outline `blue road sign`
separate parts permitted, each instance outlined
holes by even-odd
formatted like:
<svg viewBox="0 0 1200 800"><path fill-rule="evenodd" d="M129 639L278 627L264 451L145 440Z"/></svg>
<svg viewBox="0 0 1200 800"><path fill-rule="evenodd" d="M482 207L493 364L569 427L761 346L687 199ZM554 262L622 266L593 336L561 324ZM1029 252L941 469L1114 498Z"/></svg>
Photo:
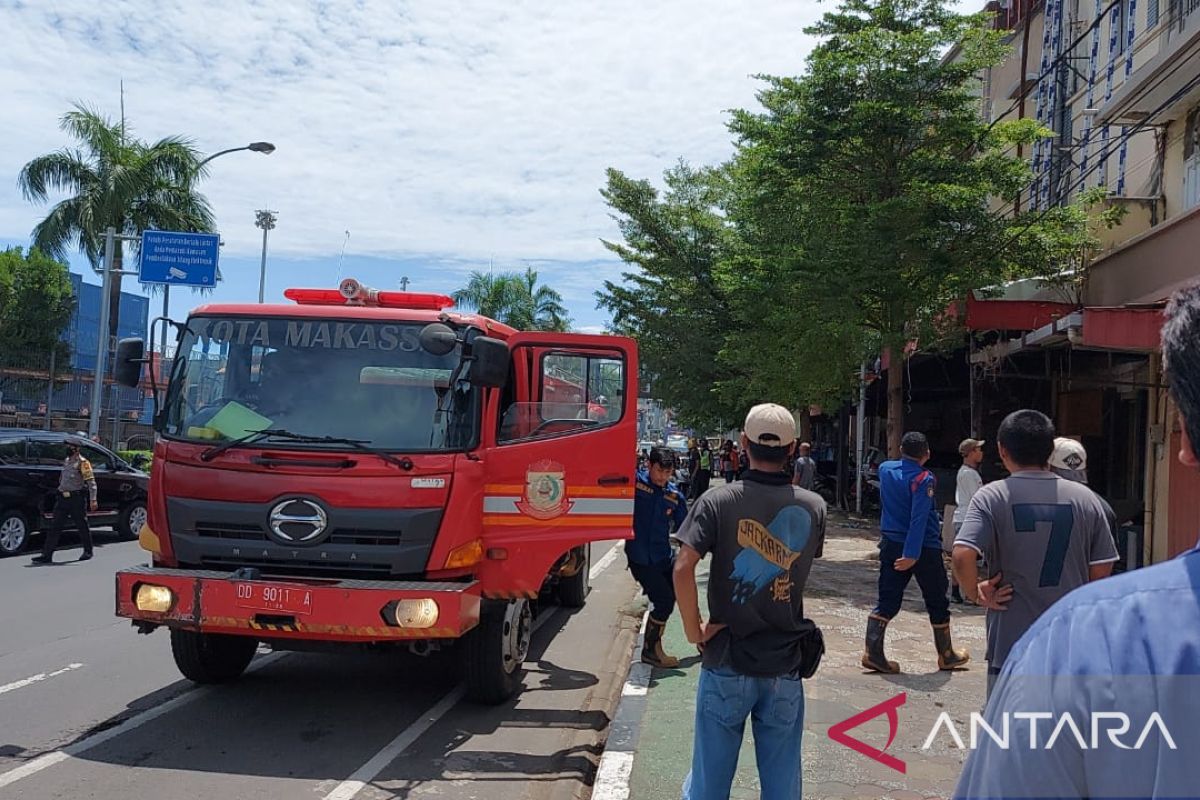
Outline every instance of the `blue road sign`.
<svg viewBox="0 0 1200 800"><path fill-rule="evenodd" d="M216 282L219 248L219 235L215 234L148 230L143 233L141 242L139 279L141 283L180 285L207 288L213 288Z"/></svg>

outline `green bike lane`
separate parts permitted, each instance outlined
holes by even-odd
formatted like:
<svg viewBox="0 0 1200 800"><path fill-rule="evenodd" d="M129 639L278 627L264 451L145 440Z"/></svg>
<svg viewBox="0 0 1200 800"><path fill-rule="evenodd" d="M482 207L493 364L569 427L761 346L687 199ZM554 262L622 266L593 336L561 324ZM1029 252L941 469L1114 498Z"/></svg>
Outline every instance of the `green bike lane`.
<svg viewBox="0 0 1200 800"><path fill-rule="evenodd" d="M874 604L878 566L877 533L859 523L844 521L830 526L823 558L816 561L805 592L805 613L823 629L827 651L815 677L805 682L805 727L802 764L805 798L893 798L900 800L949 797L966 756L948 735L939 735L925 748L927 738L944 711L964 740L969 741L970 713L982 709L985 687L983 610L968 606L952 606L952 629L956 646L969 648L973 660L966 672L938 672L930 627L914 580L901 613L888 628L888 657L901 662L902 674L889 676L866 673L860 666L866 617ZM680 668L652 670L637 735L627 797L637 800L679 797L691 760L696 694L701 662L695 647L687 643L677 615L673 615L663 641L667 652L681 659ZM903 774L828 738L829 727L887 700L895 703L902 693L905 701L898 709L898 732L890 745L886 713L850 730L848 734L905 762ZM750 720L747 721L731 800L749 800L760 797ZM706 558L697 572L703 607L709 562Z"/></svg>

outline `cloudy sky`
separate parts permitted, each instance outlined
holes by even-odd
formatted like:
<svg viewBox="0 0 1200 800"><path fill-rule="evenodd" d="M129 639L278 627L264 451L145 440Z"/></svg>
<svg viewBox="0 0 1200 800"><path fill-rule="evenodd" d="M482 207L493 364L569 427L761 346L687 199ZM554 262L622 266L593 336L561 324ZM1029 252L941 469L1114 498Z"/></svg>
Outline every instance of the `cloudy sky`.
<svg viewBox="0 0 1200 800"><path fill-rule="evenodd" d="M598 240L617 235L598 192L609 165L640 177L656 177L679 156L700 164L718 161L730 153L725 110L754 105L755 73L796 74L812 43L801 31L830 5L812 0L635 0L532 2L381 1L338 2L189 0L134 1L0 0L5 55L0 60L0 244L24 244L45 209L25 202L16 186L17 173L28 159L67 144L57 121L76 99L119 117L119 83L124 80L126 116L137 136L151 140L171 133L191 136L203 154L264 139L279 147L272 156L241 152L214 161L203 189L215 210L224 243L218 300L252 300L256 296L261 233L253 226L255 209L271 208L280 216L270 241L267 296L276 300L288 285L333 285L344 245L343 273L387 289L407 275L414 290L452 292L471 269L519 269L529 264L564 295L577 325L586 330L605 323L592 292L621 271ZM171 312L183 315L195 299L178 291Z"/></svg>

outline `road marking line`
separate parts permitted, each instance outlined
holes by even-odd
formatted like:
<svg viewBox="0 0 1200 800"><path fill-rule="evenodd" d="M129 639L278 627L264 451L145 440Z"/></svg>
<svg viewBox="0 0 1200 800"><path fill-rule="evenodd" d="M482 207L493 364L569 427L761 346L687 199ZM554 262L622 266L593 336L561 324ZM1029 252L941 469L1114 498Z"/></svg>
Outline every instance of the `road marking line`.
<svg viewBox="0 0 1200 800"><path fill-rule="evenodd" d="M411 724L349 777L324 796L323 800L352 800L390 764L460 702L465 695L466 689L460 685L451 691L417 720ZM620 549L615 543L589 570L589 578L594 579L615 561ZM551 612L542 616L535 622L531 635L539 630L556 612Z"/></svg>
<svg viewBox="0 0 1200 800"><path fill-rule="evenodd" d="M652 667L640 661L640 652L643 642L649 613L648 609L643 618L639 634L636 639L629 674L612 721L593 785L592 800L629 800L631 792L630 781L636 747L645 706Z"/></svg>
<svg viewBox="0 0 1200 800"><path fill-rule="evenodd" d="M0 774L0 789L76 756L126 733L130 732L211 692L214 687L199 687L187 690L169 701L139 714L130 717L116 725L61 749L49 752L11 770ZM256 660L246 671L254 671L282 658L287 653L274 653Z"/></svg>
<svg viewBox="0 0 1200 800"><path fill-rule="evenodd" d="M49 673L41 673L24 679L0 686L0 695L64 674L68 672L82 668L85 664L77 663L72 663L66 667Z"/></svg>
<svg viewBox="0 0 1200 800"><path fill-rule="evenodd" d="M620 549L619 544L614 543L610 548L592 567L589 572L589 579L594 579L617 559Z"/></svg>

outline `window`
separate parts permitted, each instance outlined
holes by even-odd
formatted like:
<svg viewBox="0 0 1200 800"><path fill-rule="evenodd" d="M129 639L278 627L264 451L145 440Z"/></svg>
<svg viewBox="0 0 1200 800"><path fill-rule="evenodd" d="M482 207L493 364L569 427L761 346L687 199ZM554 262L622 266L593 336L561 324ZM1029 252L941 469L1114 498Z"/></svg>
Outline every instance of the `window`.
<svg viewBox="0 0 1200 800"><path fill-rule="evenodd" d="M28 463L36 465L61 467L68 454L66 445L63 441L40 440L29 441L28 458Z"/></svg>
<svg viewBox="0 0 1200 800"><path fill-rule="evenodd" d="M1146 25L1147 29L1154 28L1158 23L1160 11L1159 6L1159 0L1148 0L1147 5L1147 21Z"/></svg>
<svg viewBox="0 0 1200 800"><path fill-rule="evenodd" d="M1183 205L1185 210L1200 205L1200 107L1192 109L1185 120L1184 141L1184 186Z"/></svg>
<svg viewBox="0 0 1200 800"><path fill-rule="evenodd" d="M84 446L81 450L82 455L91 463L94 471L110 472L114 471L114 465L110 456L103 452L94 448Z"/></svg>
<svg viewBox="0 0 1200 800"><path fill-rule="evenodd" d="M1110 22L1115 25L1116 47L1115 51L1117 55L1124 55L1126 48L1126 40L1128 28L1128 5L1126 0L1122 0L1114 9L1110 18Z"/></svg>
<svg viewBox="0 0 1200 800"><path fill-rule="evenodd" d="M535 376L535 402L513 403L507 407L501 421L499 438L501 442L582 432L614 424L622 418L625 401L625 365L621 356L574 353L550 352L541 358L541 368Z"/></svg>
<svg viewBox="0 0 1200 800"><path fill-rule="evenodd" d="M0 440L0 466L15 465L24 463L25 459L25 439L15 438L17 439L10 439Z"/></svg>

